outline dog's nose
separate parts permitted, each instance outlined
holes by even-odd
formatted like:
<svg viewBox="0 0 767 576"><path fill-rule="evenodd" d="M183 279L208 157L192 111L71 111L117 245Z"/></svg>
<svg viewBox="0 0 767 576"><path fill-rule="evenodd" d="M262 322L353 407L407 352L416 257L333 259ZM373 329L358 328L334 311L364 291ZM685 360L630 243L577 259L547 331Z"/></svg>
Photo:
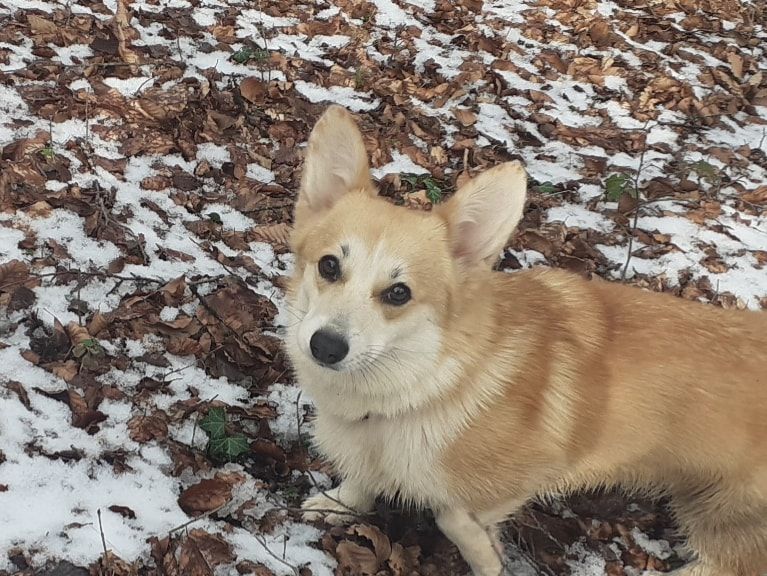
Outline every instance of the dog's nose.
<svg viewBox="0 0 767 576"><path fill-rule="evenodd" d="M335 364L342 360L347 354L349 349L348 343L341 335L327 330L321 329L314 333L310 340L310 348L313 356L320 362L327 365Z"/></svg>

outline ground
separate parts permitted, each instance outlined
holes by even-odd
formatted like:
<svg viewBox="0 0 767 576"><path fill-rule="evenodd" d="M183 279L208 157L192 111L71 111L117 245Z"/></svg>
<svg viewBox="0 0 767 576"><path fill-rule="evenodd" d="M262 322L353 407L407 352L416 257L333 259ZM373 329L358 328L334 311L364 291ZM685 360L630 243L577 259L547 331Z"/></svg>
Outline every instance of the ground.
<svg viewBox="0 0 767 576"><path fill-rule="evenodd" d="M309 446L312 405L295 387L280 344L281 329L290 321L281 290L292 263L286 243L307 132L329 101L357 111L382 194L415 209L428 209L475 172L504 160L523 159L530 173L530 199L523 221L498 267L508 273L537 264L562 267L725 307L767 308L767 8L763 2L724 0L372 0L306 1L134 0L0 0L0 528L0 574L301 574L453 575L466 572L454 548L436 531L429 516L384 508L344 529L303 523L295 508L307 494L331 484L329 471ZM505 530L510 574L635 575L647 569L669 570L685 558L664 503L603 493L529 505Z"/></svg>

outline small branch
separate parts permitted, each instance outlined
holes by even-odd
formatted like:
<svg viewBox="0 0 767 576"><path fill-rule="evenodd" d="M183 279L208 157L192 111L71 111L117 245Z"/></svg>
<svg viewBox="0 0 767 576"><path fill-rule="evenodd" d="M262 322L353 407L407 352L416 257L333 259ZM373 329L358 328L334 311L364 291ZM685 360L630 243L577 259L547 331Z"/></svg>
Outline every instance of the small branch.
<svg viewBox="0 0 767 576"><path fill-rule="evenodd" d="M255 538L268 554L276 560L291 570L296 576L300 576L300 571L298 567L288 562L283 558L276 554L270 549L266 543L265 539L259 534L254 531L250 531L251 535Z"/></svg>
<svg viewBox="0 0 767 576"><path fill-rule="evenodd" d="M184 529L185 528L198 521L206 518L216 513L226 506L230 502L226 502L218 507L205 513L201 515L191 519L173 528L168 531L168 536L170 536L174 533Z"/></svg>
<svg viewBox="0 0 767 576"><path fill-rule="evenodd" d="M101 510L97 508L97 513L100 535L103 549L104 563L107 567L111 562L108 552L104 533L103 528L101 514Z"/></svg>
<svg viewBox="0 0 767 576"><path fill-rule="evenodd" d="M76 270L68 270L50 273L30 273L30 276L37 278L50 278L71 275L119 280L140 283L154 283L160 285L165 285L169 280L158 278L148 277L136 275L127 276L105 272L95 271L91 272ZM207 283L212 283L217 282L226 277L225 275L217 275L219 276L206 277L187 283L188 286L194 286ZM5 291L9 288L23 284L29 280L27 279L15 281L0 285L0 291Z"/></svg>
<svg viewBox="0 0 767 576"><path fill-rule="evenodd" d="M645 140L640 157L639 165L636 171L634 179L634 191L636 202L634 209L634 215L632 227L630 231L626 262L621 272L621 281L625 280L628 269L632 256L634 236L636 232L640 210L642 206L639 187L639 182L644 164L644 160L647 149L647 134L645 131ZM644 126L646 130L647 125Z"/></svg>

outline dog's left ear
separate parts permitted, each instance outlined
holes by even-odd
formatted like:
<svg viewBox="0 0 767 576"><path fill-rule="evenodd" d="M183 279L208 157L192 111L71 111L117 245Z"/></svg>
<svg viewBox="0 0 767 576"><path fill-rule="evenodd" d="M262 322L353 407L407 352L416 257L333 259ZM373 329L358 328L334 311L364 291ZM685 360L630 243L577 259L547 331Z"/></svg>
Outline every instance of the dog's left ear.
<svg viewBox="0 0 767 576"><path fill-rule="evenodd" d="M521 163L515 161L505 163L490 169L472 179L463 186L443 205L436 207L437 212L447 221L452 249L454 257L467 266L483 265L492 266L498 258L504 246L522 218L527 188L527 175Z"/></svg>
<svg viewBox="0 0 767 576"><path fill-rule="evenodd" d="M314 212L328 209L345 193L356 190L365 190L375 195L375 190L371 182L367 154L361 134L353 117L345 108L333 104L324 112L315 125L309 137L296 212L296 221L300 218L302 212Z"/></svg>

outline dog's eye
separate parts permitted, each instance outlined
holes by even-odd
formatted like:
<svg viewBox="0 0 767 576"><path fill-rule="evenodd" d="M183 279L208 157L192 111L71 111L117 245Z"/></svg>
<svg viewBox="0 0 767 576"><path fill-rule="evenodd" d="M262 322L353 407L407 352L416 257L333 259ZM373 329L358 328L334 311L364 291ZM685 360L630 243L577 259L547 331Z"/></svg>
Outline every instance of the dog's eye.
<svg viewBox="0 0 767 576"><path fill-rule="evenodd" d="M318 263L318 270L320 275L326 280L330 282L336 282L340 277L341 273L340 264L337 258L331 255L326 255L321 258Z"/></svg>
<svg viewBox="0 0 767 576"><path fill-rule="evenodd" d="M401 306L408 302L411 298L411 292L408 286L402 283L397 283L386 289L382 294L383 301L394 306Z"/></svg>

